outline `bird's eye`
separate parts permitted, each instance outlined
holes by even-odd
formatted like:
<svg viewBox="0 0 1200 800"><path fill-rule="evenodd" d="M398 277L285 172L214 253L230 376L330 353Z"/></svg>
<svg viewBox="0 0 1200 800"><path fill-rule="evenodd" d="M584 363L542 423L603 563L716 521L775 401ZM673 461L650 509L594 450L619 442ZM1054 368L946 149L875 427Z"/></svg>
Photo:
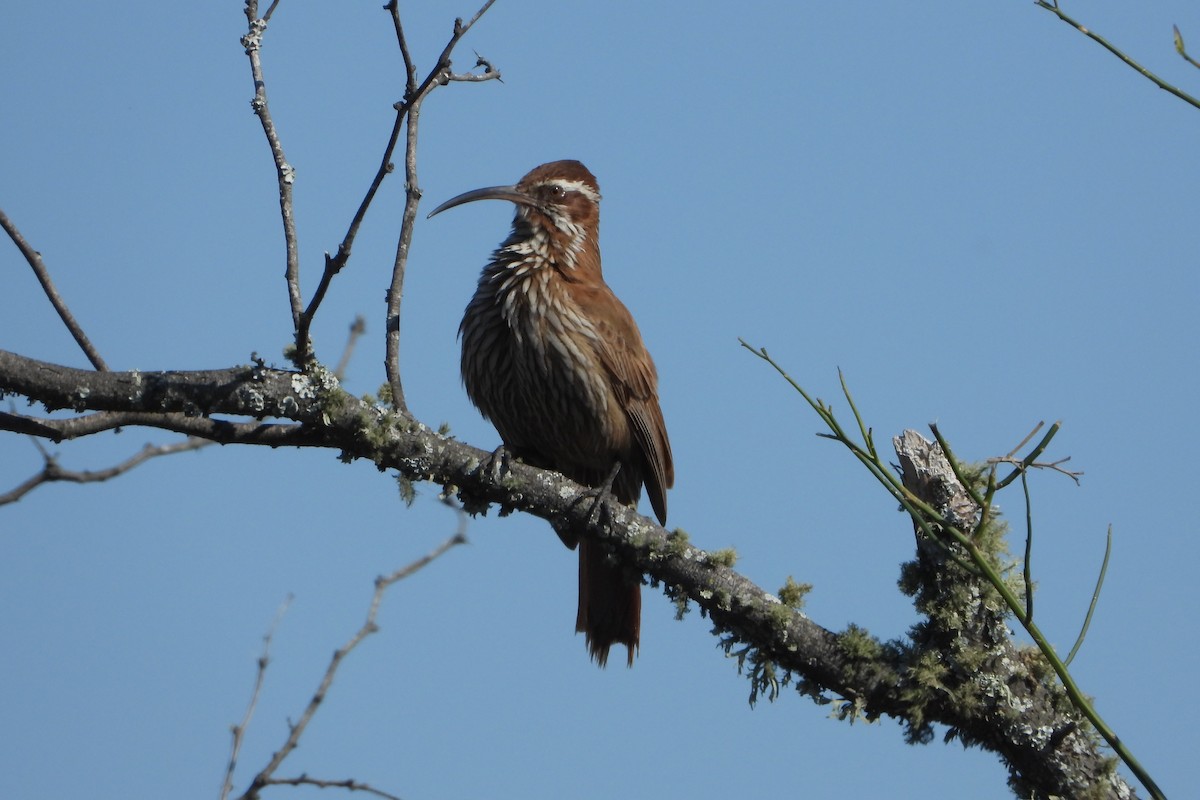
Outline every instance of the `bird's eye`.
<svg viewBox="0 0 1200 800"><path fill-rule="evenodd" d="M551 184L546 187L546 192L548 199L555 200L560 200L564 198L566 194L566 190L562 186L555 184Z"/></svg>

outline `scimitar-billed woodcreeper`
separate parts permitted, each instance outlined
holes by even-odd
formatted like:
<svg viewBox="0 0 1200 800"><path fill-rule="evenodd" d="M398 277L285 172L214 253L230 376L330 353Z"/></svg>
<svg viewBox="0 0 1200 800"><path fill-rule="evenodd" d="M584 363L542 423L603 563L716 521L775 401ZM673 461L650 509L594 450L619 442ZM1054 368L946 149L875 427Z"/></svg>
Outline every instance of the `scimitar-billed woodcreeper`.
<svg viewBox="0 0 1200 800"><path fill-rule="evenodd" d="M470 399L497 428L507 453L533 466L558 471L579 483L605 491L609 482L618 501L636 506L643 484L659 522L666 521L666 492L674 480L672 454L658 397L656 369L632 316L603 280L598 236L600 194L595 176L579 161L565 160L540 165L514 185L484 188L464 193L440 205L429 216L464 203L487 199L508 200L516 205L512 230L484 268L460 326L462 379ZM576 631L584 631L590 655L603 667L613 644L625 644L631 666L640 641L640 575L629 573L597 544L560 529L562 541L579 552L579 589Z"/></svg>

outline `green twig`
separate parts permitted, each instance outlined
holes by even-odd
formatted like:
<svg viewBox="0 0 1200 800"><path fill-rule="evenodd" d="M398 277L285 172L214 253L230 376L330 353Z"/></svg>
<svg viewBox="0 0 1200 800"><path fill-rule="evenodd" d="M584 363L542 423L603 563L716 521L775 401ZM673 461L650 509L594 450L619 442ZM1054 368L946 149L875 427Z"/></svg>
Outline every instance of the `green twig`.
<svg viewBox="0 0 1200 800"><path fill-rule="evenodd" d="M1038 457L1042 454L1061 427L1061 421L1056 421L1039 442L1021 461L1019 465L1015 466L1012 472L998 483L997 489L1003 489L1019 476L1023 475L1028 468L1035 463Z"/></svg>
<svg viewBox="0 0 1200 800"><path fill-rule="evenodd" d="M1097 604L1106 575L1112 546L1112 527L1110 523L1107 533L1105 553L1091 601L1078 637L1074 645L1064 661L1066 665L1070 664L1083 643L1090 625L1093 614Z"/></svg>
<svg viewBox="0 0 1200 800"><path fill-rule="evenodd" d="M1188 94L1171 84L1165 81L1131 58L1118 48L1099 35L1095 33L1064 13L1056 0L1035 0L1036 5L1051 12L1064 22L1068 24L1109 51L1127 65L1162 89L1195 107L1200 109L1200 100ZM1182 40L1176 28L1176 48L1191 63L1195 64L1182 50Z"/></svg>
<svg viewBox="0 0 1200 800"><path fill-rule="evenodd" d="M1024 555L1023 578L1024 582L1026 603L1023 624L1028 625L1033 619L1033 583L1031 575L1031 559L1033 535L1032 530L1032 517L1030 496L1028 484L1027 473L1023 471L1021 475L1021 481L1024 495L1026 514L1026 541Z"/></svg>
<svg viewBox="0 0 1200 800"><path fill-rule="evenodd" d="M830 408L823 401L808 394L767 352L765 348L756 348L739 338L740 345L767 363L804 398L830 429L832 433L817 433L818 436L839 442L852 453L901 505L924 535L942 549L948 557L967 572L974 573L972 566L952 550L930 520L939 515L937 511L907 489L896 475L884 465L877 453L873 455L864 450L848 437ZM863 424L862 429L867 430Z"/></svg>
<svg viewBox="0 0 1200 800"><path fill-rule="evenodd" d="M864 421L855 404L845 379L844 373L839 367L838 374L843 393L855 418L857 424L861 435L869 453L873 458L878 459L878 454L875 448L871 429L866 426Z"/></svg>

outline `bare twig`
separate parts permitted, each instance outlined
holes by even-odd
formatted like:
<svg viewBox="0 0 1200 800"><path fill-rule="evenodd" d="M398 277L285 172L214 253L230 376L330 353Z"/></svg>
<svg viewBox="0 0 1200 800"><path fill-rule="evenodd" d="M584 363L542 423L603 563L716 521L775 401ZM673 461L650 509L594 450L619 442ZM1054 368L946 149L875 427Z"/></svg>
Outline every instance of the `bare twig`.
<svg viewBox="0 0 1200 800"><path fill-rule="evenodd" d="M481 82L489 80L496 80L503 82L498 71L490 61L477 53L475 53L477 59L474 69L483 68L483 72L451 73L447 73L445 77L447 81L454 82Z"/></svg>
<svg viewBox="0 0 1200 800"><path fill-rule="evenodd" d="M416 68L405 37L396 0L391 0L385 8L390 12L407 75L405 100L397 104L397 131L401 116L406 118L405 165L405 203L391 281L387 294L386 350L385 363L393 407L402 412L407 411L399 369L400 317L405 271L421 193L418 183L416 156L420 107L424 100L433 89L450 81L452 52L458 43L495 1L487 0L468 22L456 19L452 35L440 55L434 67L418 86ZM478 64L486 64L486 72L479 76L479 80L500 79L500 73L484 60L479 58Z"/></svg>
<svg viewBox="0 0 1200 800"><path fill-rule="evenodd" d="M302 331L305 336L333 278L345 267L351 257L353 244L367 212L378 190L387 176L394 172L392 157L403 127L405 112L398 110L377 171L350 223L349 227L334 256L326 253L324 270L314 295L301 318Z"/></svg>
<svg viewBox="0 0 1200 800"><path fill-rule="evenodd" d="M1008 457L1014 457L1044 426L1044 421L1039 421L1029 433L1013 448L1005 455Z"/></svg>
<svg viewBox="0 0 1200 800"><path fill-rule="evenodd" d="M106 481L125 473L153 458L199 449L214 443L208 440L190 437L184 441L163 445L147 444L136 454L109 468L98 470L68 470L60 466L57 456L46 451L35 438L35 445L43 455L44 465L40 471L13 489L0 495L0 505L16 502L35 488L44 484L56 482L87 483Z"/></svg>
<svg viewBox="0 0 1200 800"><path fill-rule="evenodd" d="M267 785L281 785L298 786L305 785L320 788L339 788L351 791L359 791L389 800L400 800L399 797L375 788L368 784L351 779L337 780L323 780L310 777L306 773L294 778L272 778Z"/></svg>
<svg viewBox="0 0 1200 800"><path fill-rule="evenodd" d="M272 446L315 444L318 437L300 424L265 423L256 421L238 422L191 416L182 412L167 413L102 411L74 418L64 419L35 418L22 415L0 412L0 430L37 436L56 442L79 438L110 430L134 426L145 426L201 438L223 444L233 443L264 444Z"/></svg>
<svg viewBox="0 0 1200 800"><path fill-rule="evenodd" d="M387 338L386 363L394 408L405 412L406 406L398 366L399 338L399 315L404 275L420 194L416 179L417 118L422 101L434 88L452 81L475 82L500 78L500 74L489 61L477 55L477 67L483 67L485 72L457 75L450 72L450 55L457 44L495 0L488 0L468 23L456 20L453 35L443 50L437 63L421 83L417 84L417 72L399 17L398 4L393 0L384 9L390 12L406 73L405 100L395 104L396 117L377 170L334 256L326 253L324 270L309 304L297 318L297 348L301 351L308 346L312 322L334 278L349 262L353 246L366 214L385 178L394 172L393 156L402 132L406 130L406 201L388 298L386 334Z"/></svg>
<svg viewBox="0 0 1200 800"><path fill-rule="evenodd" d="M351 359L358 340L366 331L366 321L362 315L358 315L350 326L347 341L342 354L333 372L334 376L340 381L344 380L345 373Z"/></svg>
<svg viewBox="0 0 1200 800"><path fill-rule="evenodd" d="M1075 471L1067 470L1061 465L1071 460L1069 456L1050 462L1035 461L1025 464L1022 459L1010 455L999 457L994 457L987 459L986 464L1011 464L1021 472L1028 468L1052 470L1070 478L1078 485L1081 477L1086 473L1082 471Z"/></svg>
<svg viewBox="0 0 1200 800"><path fill-rule="evenodd" d="M103 371L109 369L68 308L56 288L40 254L29 245L15 225L4 212L0 209L0 225L17 247L33 270L45 293L71 334L86 356L96 369Z"/></svg>
<svg viewBox="0 0 1200 800"><path fill-rule="evenodd" d="M1163 90L1200 109L1200 100L1190 95L1164 80L1133 59L1106 39L1092 31L1066 14L1061 8L1057 0L1035 0L1036 5L1052 13L1060 19L1103 47L1137 72ZM1181 41L1177 34L1176 45L1178 51Z"/></svg>
<svg viewBox="0 0 1200 800"><path fill-rule="evenodd" d="M995 482L993 487L988 490L993 495L995 490L1002 489L1024 474L1025 470L1038 464L1043 468L1049 468L1067 475L1079 483L1078 478L1083 472L1073 473L1057 466L1068 461L1069 457L1051 463L1039 462L1038 459L1048 446L1061 427L1061 421L1056 421L1038 443L1022 459L996 458L988 463L1010 463L1014 465L1014 469L1004 478ZM1040 422L1035 428L1034 433L1043 426Z"/></svg>
<svg viewBox="0 0 1200 800"><path fill-rule="evenodd" d="M269 109L260 54L264 35L269 19L278 4L278 0L272 3L265 16L258 18L258 0L246 0L245 12L248 22L248 33L240 39L250 63L255 92L251 105L262 126L275 164L286 252L285 274L294 329L299 335L303 310L299 278L299 260L298 241L294 216L293 189L295 169L287 160ZM310 345L306 337L302 340L297 336L296 364L306 364L311 354Z"/></svg>
<svg viewBox="0 0 1200 800"><path fill-rule="evenodd" d="M290 594L280 606L267 632L263 638L263 650L257 662L256 678L250 701L241 722L233 727L231 731L232 738L231 751L219 800L226 800L232 790L233 778L244 737L245 731L253 717L264 683L266 670L270 660L270 647L276 630L293 598Z"/></svg>
<svg viewBox="0 0 1200 800"><path fill-rule="evenodd" d="M241 796L243 800L255 799L263 787L280 781L274 778L274 774L298 744L333 683L340 664L365 638L378 631L376 618L385 593L389 587L422 569L454 546L465 543L465 515L461 510L458 530L429 554L386 576L376 577L375 588L365 622L346 644L335 652L313 696L297 722L290 726L289 734L282 747L274 754L269 762L254 778L245 793ZM311 779L305 778L304 783L310 783Z"/></svg>

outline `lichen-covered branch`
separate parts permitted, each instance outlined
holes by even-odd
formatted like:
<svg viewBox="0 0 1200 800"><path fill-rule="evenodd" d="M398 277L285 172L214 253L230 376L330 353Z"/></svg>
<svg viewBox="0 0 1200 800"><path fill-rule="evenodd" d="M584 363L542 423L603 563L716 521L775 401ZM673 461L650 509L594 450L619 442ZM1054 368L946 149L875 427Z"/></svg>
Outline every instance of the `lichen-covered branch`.
<svg viewBox="0 0 1200 800"><path fill-rule="evenodd" d="M1050 794L1068 797L1131 797L1132 789L1115 773L1116 759L1099 755L1099 736L1070 699L1039 650L1018 647L1011 639L1008 624L1011 610L992 583L972 565L982 554L995 561L1004 555L1003 526L995 521L984 525L978 505L939 445L910 430L894 440L905 486L958 530L972 532L976 554L969 554L959 545L914 523L918 557L904 567L900 584L926 619L911 630L910 681L915 685L914 698L945 698L964 711L965 725L953 725L946 736L998 752L1010 768L1010 785L1020 797L1036 797L1056 786ZM922 739L933 734L925 723L910 734ZM927 711L914 706L914 720L921 720Z"/></svg>
<svg viewBox="0 0 1200 800"><path fill-rule="evenodd" d="M903 720L913 742L931 739L933 723L947 726L952 737L993 750L1011 767L1013 788L1022 796L1133 797L1132 791L1115 773L1113 760L1102 753L1094 734L1063 694L1039 653L1017 648L1007 634L1003 604L978 578L947 557L949 551L933 542L920 542L918 560L906 571L908 585L929 618L907 641L879 642L855 627L839 634L819 625L796 608L795 592L770 593L728 567L726 559L691 545L681 532L670 533L629 508L609 500L606 514L592 515L592 502L578 502L585 488L553 473L516 463L498 480L488 468L490 453L444 437L408 416L345 393L331 374L317 366L304 373L253 365L198 372L91 372L45 363L0 350L0 392L22 396L51 410L72 409L76 418L0 414L0 430L15 430L52 439L89 435L120 424L175 430L225 443L310 446L336 449L343 459L366 459L411 481L430 481L457 495L469 512L480 513L491 505L527 512L605 544L677 601L694 603L711 619L728 652L737 654L758 689L771 693L790 683L822 702L838 702L842 716ZM944 508L954 494L953 473L928 476L920 495ZM912 446L900 458L915 460Z"/></svg>

